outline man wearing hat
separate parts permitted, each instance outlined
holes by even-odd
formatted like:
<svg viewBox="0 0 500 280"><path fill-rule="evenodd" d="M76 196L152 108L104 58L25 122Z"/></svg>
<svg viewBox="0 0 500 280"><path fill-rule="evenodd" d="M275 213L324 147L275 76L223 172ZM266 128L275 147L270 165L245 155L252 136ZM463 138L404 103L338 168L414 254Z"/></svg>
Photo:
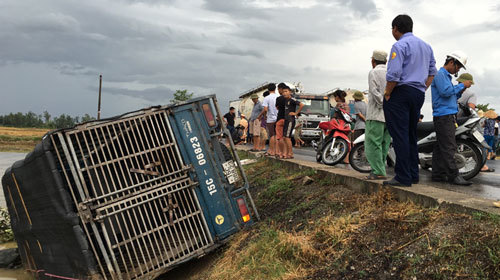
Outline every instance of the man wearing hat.
<svg viewBox="0 0 500 280"><path fill-rule="evenodd" d="M254 104L250 118L249 129L249 133L254 136L253 137L253 149L250 150L253 151L259 151L263 149L265 148L261 146L260 136L261 128L260 130L261 124L261 122L259 117L261 114L264 108L262 104L259 100L259 96L256 94L252 94L251 99Z"/></svg>
<svg viewBox="0 0 500 280"><path fill-rule="evenodd" d="M457 117L469 116L468 112L464 111L464 109L468 107L474 109L476 108L477 100L477 98L475 92L471 91L468 87L462 94L462 95L458 100L459 108L459 112L457 113ZM456 81L462 83L465 81L471 81L471 84L474 85L473 77L471 74L467 73L463 73L458 77Z"/></svg>
<svg viewBox="0 0 500 280"><path fill-rule="evenodd" d="M367 104L363 101L364 97L364 94L360 91L356 90L353 95L354 101L354 112L357 117L355 123L353 136L353 140L357 139L360 136L365 133L365 125L367 109Z"/></svg>
<svg viewBox="0 0 500 280"><path fill-rule="evenodd" d="M454 156L457 151L455 135L456 127L456 115L458 112L457 100L462 94L464 90L472 85L472 80L464 80L457 85L453 85L451 75L457 74L460 69L465 67L467 59L466 55L460 52L455 52L448 55L447 56L443 67L440 68L431 85L432 98L433 118L437 140L432 155L432 180L439 182L448 182L452 184L466 186L472 184L459 175Z"/></svg>
<svg viewBox="0 0 500 280"><path fill-rule="evenodd" d="M386 126L383 108L383 98L386 85L386 73L387 53L380 50L374 50L371 60L372 70L370 70L368 77L369 88L368 93L368 106L366 114L365 141L365 153L368 161L371 167L371 172L367 179L372 180L386 179L386 160L391 140L391 138Z"/></svg>

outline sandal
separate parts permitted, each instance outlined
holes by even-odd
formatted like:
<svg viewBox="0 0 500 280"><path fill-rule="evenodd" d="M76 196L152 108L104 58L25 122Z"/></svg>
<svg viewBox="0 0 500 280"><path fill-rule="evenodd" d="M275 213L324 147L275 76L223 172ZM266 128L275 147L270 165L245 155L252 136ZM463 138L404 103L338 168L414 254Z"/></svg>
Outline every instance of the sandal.
<svg viewBox="0 0 500 280"><path fill-rule="evenodd" d="M364 179L369 180L382 180L387 179L387 177L382 175L377 175L373 173L371 173Z"/></svg>
<svg viewBox="0 0 500 280"><path fill-rule="evenodd" d="M495 172L495 169L491 168L489 168L485 170L481 170L480 172Z"/></svg>

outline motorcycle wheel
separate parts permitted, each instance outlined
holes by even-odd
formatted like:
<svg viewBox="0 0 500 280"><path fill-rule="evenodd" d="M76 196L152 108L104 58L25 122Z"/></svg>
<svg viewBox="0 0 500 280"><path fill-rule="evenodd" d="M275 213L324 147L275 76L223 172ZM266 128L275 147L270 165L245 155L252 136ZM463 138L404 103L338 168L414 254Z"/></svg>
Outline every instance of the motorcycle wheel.
<svg viewBox="0 0 500 280"><path fill-rule="evenodd" d="M357 171L363 173L368 173L371 171L371 167L366 157L364 143L357 143L352 149L349 155L349 161L351 166Z"/></svg>
<svg viewBox="0 0 500 280"><path fill-rule="evenodd" d="M349 152L349 145L347 141L341 138L337 138L336 137L334 146L334 150L331 154L330 150L331 142L330 140L323 148L322 155L322 160L324 164L332 166L340 162L346 157L348 152Z"/></svg>
<svg viewBox="0 0 500 280"><path fill-rule="evenodd" d="M456 140L457 146L457 152L466 158L466 162L465 166L459 170L459 175L461 175L464 179L468 180L476 176L480 171L483 165L483 156L481 152L477 146L472 141L466 140L458 139Z"/></svg>

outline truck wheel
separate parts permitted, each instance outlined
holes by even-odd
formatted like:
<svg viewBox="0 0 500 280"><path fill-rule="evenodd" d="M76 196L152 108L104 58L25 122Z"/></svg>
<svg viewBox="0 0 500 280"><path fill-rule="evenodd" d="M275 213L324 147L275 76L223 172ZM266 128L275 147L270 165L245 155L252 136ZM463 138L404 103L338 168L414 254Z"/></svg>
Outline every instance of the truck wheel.
<svg viewBox="0 0 500 280"><path fill-rule="evenodd" d="M346 140L345 140L341 138L335 138L335 143L333 149L333 151L330 151L331 141L330 141L323 147L322 156L323 163L332 166L342 161L346 156L349 151L349 145Z"/></svg>
<svg viewBox="0 0 500 280"><path fill-rule="evenodd" d="M224 162L228 161L233 159L233 157L229 149L226 145L221 142L219 142L223 155L224 158Z"/></svg>
<svg viewBox="0 0 500 280"><path fill-rule="evenodd" d="M357 143L352 149L349 155L349 160L350 164L353 168L359 172L364 173L368 173L371 171L371 167L368 161L367 160L365 152L364 143Z"/></svg>

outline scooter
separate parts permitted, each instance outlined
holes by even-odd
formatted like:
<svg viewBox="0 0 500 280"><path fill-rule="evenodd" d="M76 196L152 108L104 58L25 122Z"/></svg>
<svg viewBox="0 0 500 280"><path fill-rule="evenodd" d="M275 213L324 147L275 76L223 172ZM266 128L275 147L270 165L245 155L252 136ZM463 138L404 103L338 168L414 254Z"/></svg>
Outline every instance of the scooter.
<svg viewBox="0 0 500 280"><path fill-rule="evenodd" d="M485 141L483 135L478 131L481 119L473 109L467 108L470 112L469 117L459 118L456 121L458 126L455 133L457 146L457 152L454 157L460 175L467 180L472 178L477 175L484 164L486 160L484 149L490 149ZM433 122L422 122L417 125L417 130L419 161L421 168L426 170L432 167L432 152L437 139ZM360 172L370 172L371 168L366 158L364 151L364 143L365 135L362 135L354 141L354 146L350 154L349 159L351 166L356 170ZM390 147L388 157L388 164L395 164L396 159L394 149Z"/></svg>
<svg viewBox="0 0 500 280"><path fill-rule="evenodd" d="M321 137L319 143L311 142L316 151L316 161L332 166L342 161L347 155L351 146L351 142L348 135L351 131L350 124L353 120L349 113L341 109L337 108L335 110L334 118L327 122L323 122L319 123L319 127L322 131Z"/></svg>

